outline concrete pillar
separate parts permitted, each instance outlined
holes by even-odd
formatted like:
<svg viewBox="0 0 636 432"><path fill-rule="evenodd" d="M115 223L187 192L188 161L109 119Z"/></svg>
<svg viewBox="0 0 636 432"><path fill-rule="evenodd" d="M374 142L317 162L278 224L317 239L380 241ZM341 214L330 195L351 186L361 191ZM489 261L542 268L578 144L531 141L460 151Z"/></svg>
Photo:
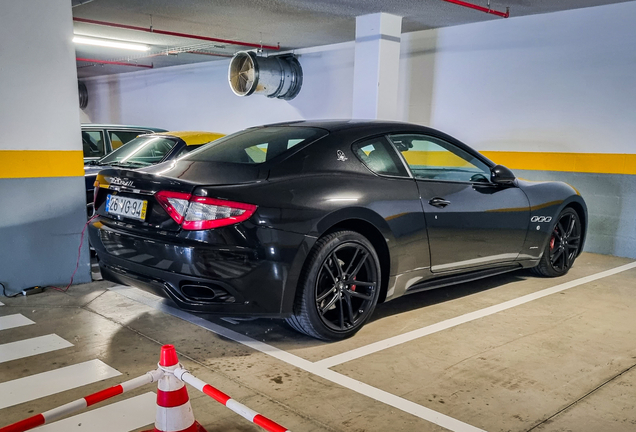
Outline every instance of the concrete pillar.
<svg viewBox="0 0 636 432"><path fill-rule="evenodd" d="M352 117L362 119L376 119L393 120L397 119L398 76L399 68L401 26L402 17L384 13L376 13L357 17L356 26L353 101Z"/></svg>
<svg viewBox="0 0 636 432"><path fill-rule="evenodd" d="M35 285L67 284L76 265L81 231L86 221L86 210L75 51L72 42L73 30L71 0L21 0L3 2L0 18L0 281L5 285L7 295ZM91 281L86 238L79 269L75 277L75 283Z"/></svg>

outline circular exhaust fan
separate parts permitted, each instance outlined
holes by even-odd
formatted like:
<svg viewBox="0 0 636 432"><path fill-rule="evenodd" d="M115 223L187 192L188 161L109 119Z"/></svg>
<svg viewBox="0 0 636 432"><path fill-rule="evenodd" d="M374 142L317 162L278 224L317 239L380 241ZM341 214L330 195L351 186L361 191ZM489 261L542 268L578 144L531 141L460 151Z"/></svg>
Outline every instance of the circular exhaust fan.
<svg viewBox="0 0 636 432"><path fill-rule="evenodd" d="M81 109L85 109L87 107L88 101L88 91L86 86L84 82L78 81L79 104L79 105Z"/></svg>
<svg viewBox="0 0 636 432"><path fill-rule="evenodd" d="M235 54L230 63L228 74L229 83L232 90L237 96L248 96L252 94L262 94L268 97L289 100L294 98L299 92L301 88L303 75L301 66L295 56L289 55L270 57L259 57L253 52L242 51Z"/></svg>

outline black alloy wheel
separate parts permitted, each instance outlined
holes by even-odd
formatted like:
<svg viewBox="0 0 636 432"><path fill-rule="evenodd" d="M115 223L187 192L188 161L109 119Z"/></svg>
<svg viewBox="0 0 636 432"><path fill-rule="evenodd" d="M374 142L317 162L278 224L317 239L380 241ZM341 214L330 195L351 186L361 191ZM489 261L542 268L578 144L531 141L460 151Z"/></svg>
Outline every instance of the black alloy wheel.
<svg viewBox="0 0 636 432"><path fill-rule="evenodd" d="M571 208L566 208L560 214L554 226L539 265L535 268L535 272L543 276L554 277L566 274L572 266L580 251L581 239L581 224L578 214Z"/></svg>
<svg viewBox="0 0 636 432"><path fill-rule="evenodd" d="M325 236L318 241L309 258L299 290L302 290L297 297L294 309L294 315L286 320L293 328L310 336L326 340L337 340L352 336L365 324L373 312L379 296L380 286L380 267L378 257L371 243L359 233L351 231L342 231Z"/></svg>

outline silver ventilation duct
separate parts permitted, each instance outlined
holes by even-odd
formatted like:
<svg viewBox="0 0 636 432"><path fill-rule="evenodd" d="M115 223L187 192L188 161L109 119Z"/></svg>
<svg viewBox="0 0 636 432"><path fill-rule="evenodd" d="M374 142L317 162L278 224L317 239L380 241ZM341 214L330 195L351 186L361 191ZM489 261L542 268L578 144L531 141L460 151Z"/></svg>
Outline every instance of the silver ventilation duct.
<svg viewBox="0 0 636 432"><path fill-rule="evenodd" d="M231 89L237 96L248 96L252 94L262 94L268 97L289 100L293 99L299 92L302 86L303 74L301 66L295 56L289 55L266 57L259 57L253 52L243 51L235 54L230 63L228 77Z"/></svg>

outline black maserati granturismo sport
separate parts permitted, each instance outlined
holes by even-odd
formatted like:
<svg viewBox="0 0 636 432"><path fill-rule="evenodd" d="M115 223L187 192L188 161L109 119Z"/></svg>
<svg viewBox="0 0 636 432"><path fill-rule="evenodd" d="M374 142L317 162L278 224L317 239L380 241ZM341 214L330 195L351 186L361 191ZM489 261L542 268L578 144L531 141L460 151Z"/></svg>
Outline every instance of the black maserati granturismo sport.
<svg viewBox="0 0 636 432"><path fill-rule="evenodd" d="M98 255L103 278L167 295L182 309L226 316L263 316L285 318L294 329L319 339L334 340L351 336L368 321L377 303L413 293L473 280L523 268L532 268L542 276L560 276L567 272L582 249L586 231L587 212L585 202L575 188L564 183L523 181L457 140L437 130L405 123L359 121L295 122L252 128L227 136L180 159L140 170L106 169L97 176L95 216L89 226L90 240Z"/></svg>

